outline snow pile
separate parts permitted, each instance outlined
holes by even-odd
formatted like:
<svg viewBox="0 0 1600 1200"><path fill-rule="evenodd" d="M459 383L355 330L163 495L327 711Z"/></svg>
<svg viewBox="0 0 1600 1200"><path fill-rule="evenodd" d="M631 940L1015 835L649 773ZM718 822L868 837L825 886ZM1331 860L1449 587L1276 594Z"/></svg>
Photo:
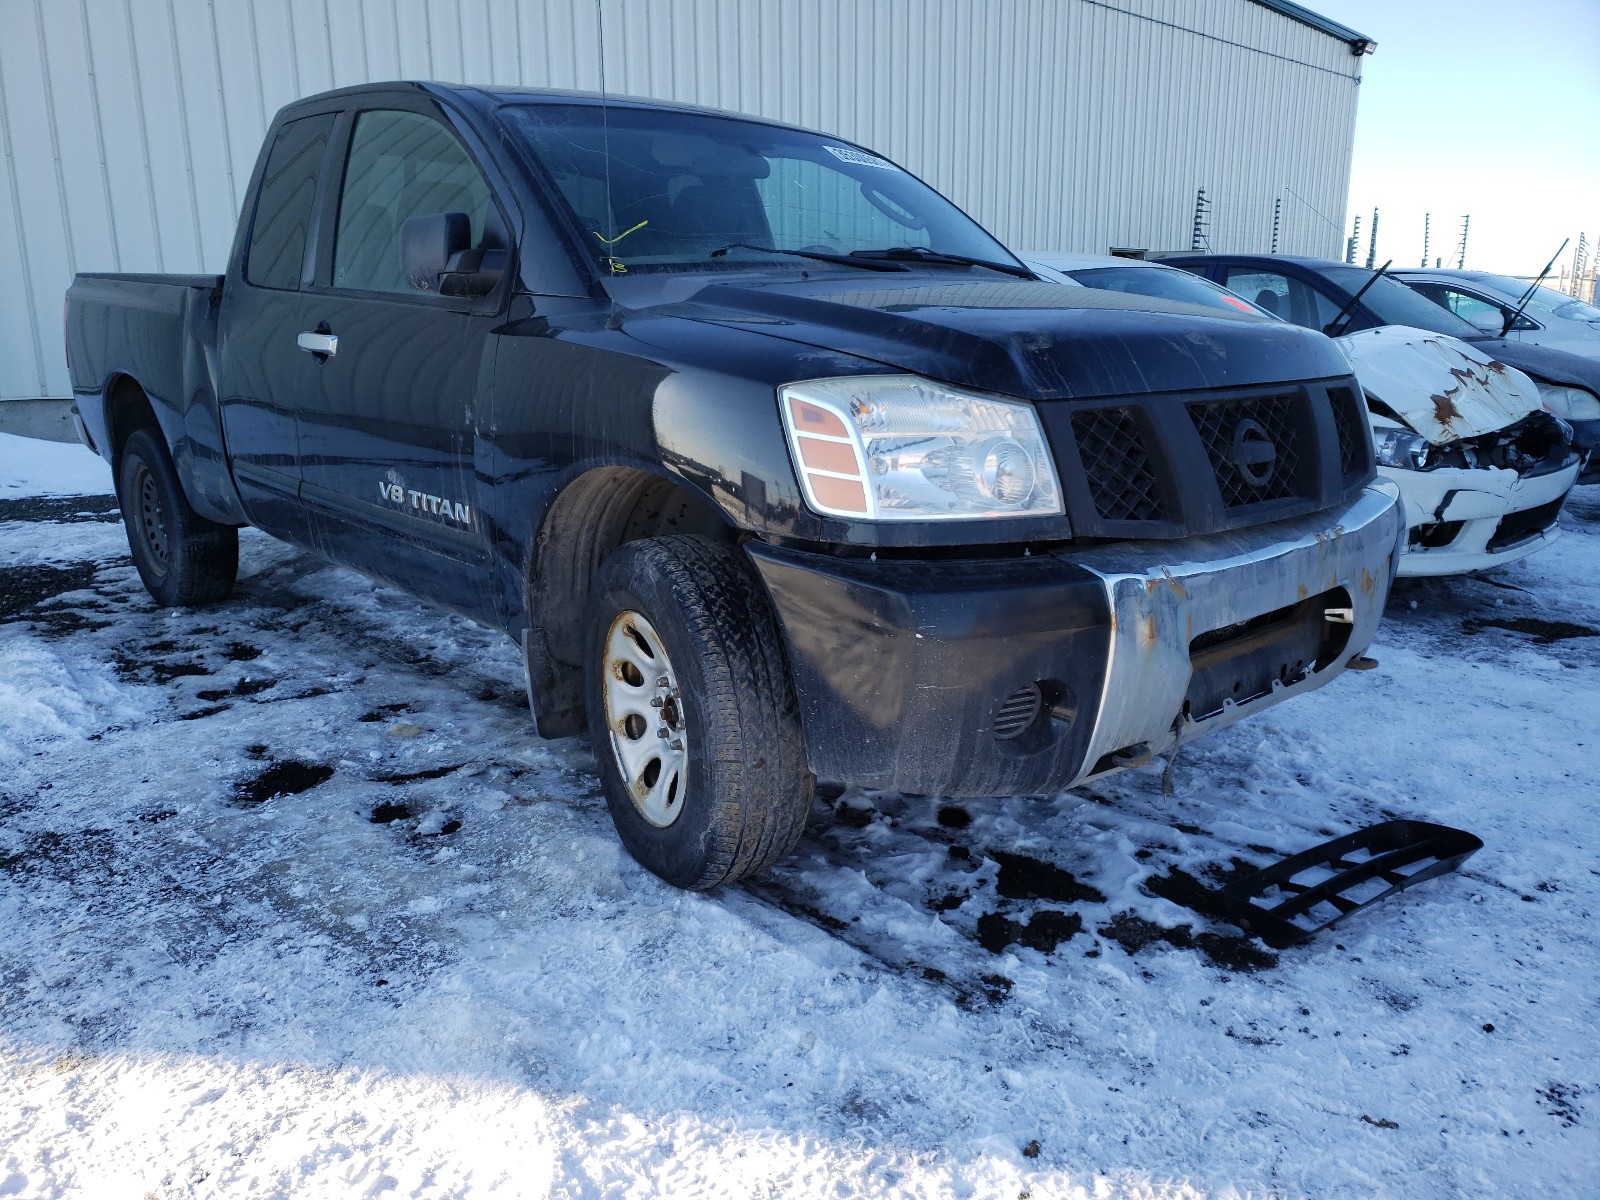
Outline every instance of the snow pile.
<svg viewBox="0 0 1600 1200"><path fill-rule="evenodd" d="M113 489L109 465L82 444L53 442L0 433L0 500L34 496L71 496L109 494Z"/></svg>
<svg viewBox="0 0 1600 1200"><path fill-rule="evenodd" d="M797 853L763 880L705 897L666 889L620 851L582 743L532 736L516 652L503 638L251 533L235 600L197 613L156 610L138 587L114 513L69 505L0 513L0 1196L910 1196L1583 1195L1600 1159L1600 958L1592 928L1600 897L1596 740L1600 734L1600 497L1579 491L1556 547L1486 578L1403 585L1374 652L1382 665L1186 748L1165 799L1158 765L1059 797L964 801L854 791L818 804ZM1460 874L1421 885L1297 949L1273 952L1215 916L1215 885L1235 871L1395 815L1470 828L1488 843Z"/></svg>

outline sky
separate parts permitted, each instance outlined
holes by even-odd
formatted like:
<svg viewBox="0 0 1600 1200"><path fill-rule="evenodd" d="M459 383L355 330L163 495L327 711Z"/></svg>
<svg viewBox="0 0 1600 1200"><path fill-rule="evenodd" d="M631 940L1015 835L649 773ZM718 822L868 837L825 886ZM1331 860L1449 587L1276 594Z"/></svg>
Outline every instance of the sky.
<svg viewBox="0 0 1600 1200"><path fill-rule="evenodd" d="M1356 213L1362 216L1361 262L1365 260L1372 209L1380 209L1377 259L1415 267L1422 261L1424 213L1432 213L1429 259L1448 256L1452 267L1464 213L1471 215L1465 267L1529 276L1541 270L1565 237L1571 239L1551 275L1571 266L1580 231L1588 234L1591 265L1600 254L1600 45L1600 0L1324 0L1306 0L1309 7L1374 39L1378 47L1363 65L1346 233Z"/></svg>

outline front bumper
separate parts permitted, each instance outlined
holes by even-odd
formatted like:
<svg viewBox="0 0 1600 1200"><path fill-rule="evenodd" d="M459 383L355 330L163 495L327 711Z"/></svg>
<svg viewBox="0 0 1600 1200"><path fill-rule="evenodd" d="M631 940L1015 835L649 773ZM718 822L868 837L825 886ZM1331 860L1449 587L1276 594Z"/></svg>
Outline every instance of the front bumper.
<svg viewBox="0 0 1600 1200"><path fill-rule="evenodd" d="M1166 542L1131 542L1008 560L919 561L842 559L750 542L746 547L771 596L783 631L807 740L809 766L818 777L865 787L957 796L1042 793L1071 787L1328 682L1371 642L1386 600L1403 531L1392 488L1379 483L1341 510L1223 534ZM1037 698L1035 716L1017 731L1018 696Z"/></svg>
<svg viewBox="0 0 1600 1200"><path fill-rule="evenodd" d="M1577 479L1578 484L1591 484L1600 483L1600 419L1588 420L1567 420L1573 431L1573 445L1587 456L1587 461Z"/></svg>
<svg viewBox="0 0 1600 1200"><path fill-rule="evenodd" d="M1576 460L1568 466L1545 474L1519 476L1511 470L1489 467L1472 469L1444 468L1421 472L1379 467L1380 475L1399 486L1409 535L1407 548L1400 558L1399 575L1408 577L1442 576L1490 568L1525 557L1557 539L1559 510L1578 476L1580 465Z"/></svg>

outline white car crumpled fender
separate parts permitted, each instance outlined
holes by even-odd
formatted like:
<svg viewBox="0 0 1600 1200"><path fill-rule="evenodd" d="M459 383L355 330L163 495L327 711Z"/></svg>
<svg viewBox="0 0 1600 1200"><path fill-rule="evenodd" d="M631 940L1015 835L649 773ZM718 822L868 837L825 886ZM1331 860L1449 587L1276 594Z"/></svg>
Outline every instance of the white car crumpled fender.
<svg viewBox="0 0 1600 1200"><path fill-rule="evenodd" d="M1579 464L1527 473L1485 463L1409 469L1380 461L1379 473L1399 485L1409 534L1398 572L1402 576L1444 575L1487 568L1528 555L1556 539L1559 507L1576 480ZM1337 337L1369 401L1376 400L1399 420L1372 413L1375 436L1407 427L1436 448L1467 444L1515 425L1542 407L1538 388L1525 373L1492 359L1468 343L1444 335L1398 326L1388 326Z"/></svg>

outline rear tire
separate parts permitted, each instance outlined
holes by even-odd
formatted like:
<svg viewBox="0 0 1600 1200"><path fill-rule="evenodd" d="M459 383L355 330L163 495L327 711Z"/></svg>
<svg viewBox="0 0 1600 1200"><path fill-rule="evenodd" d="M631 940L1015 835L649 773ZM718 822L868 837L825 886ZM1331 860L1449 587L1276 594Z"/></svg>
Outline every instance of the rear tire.
<svg viewBox="0 0 1600 1200"><path fill-rule="evenodd" d="M196 606L220 602L229 596L236 578L238 558L238 529L213 522L197 513L187 502L167 448L155 430L143 427L131 434L123 447L118 470L118 495L131 554L144 586L157 603L166 606Z"/></svg>
<svg viewBox="0 0 1600 1200"><path fill-rule="evenodd" d="M800 836L809 812L814 782L805 765L803 734L776 622L765 596L734 550L707 537L669 536L626 543L603 563L595 579L585 641L586 704L590 734L614 823L625 847L646 868L674 886L701 891L751 875L786 857Z"/></svg>

